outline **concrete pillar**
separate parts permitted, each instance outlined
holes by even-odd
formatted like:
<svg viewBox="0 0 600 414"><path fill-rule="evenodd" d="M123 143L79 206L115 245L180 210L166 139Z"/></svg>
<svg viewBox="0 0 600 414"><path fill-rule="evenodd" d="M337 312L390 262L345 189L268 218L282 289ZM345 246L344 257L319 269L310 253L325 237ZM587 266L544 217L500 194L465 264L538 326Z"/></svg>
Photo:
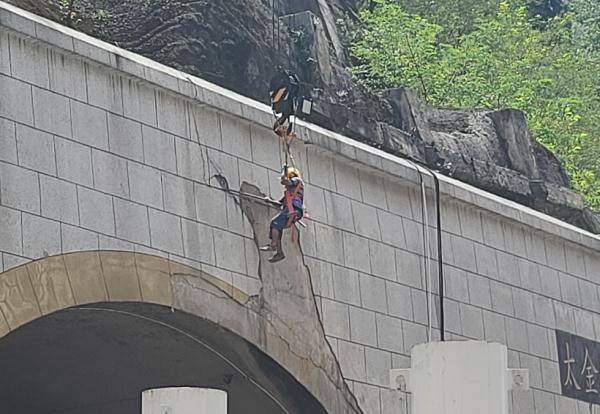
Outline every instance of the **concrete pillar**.
<svg viewBox="0 0 600 414"><path fill-rule="evenodd" d="M227 414L227 392L222 390L202 388L180 387L164 388L146 390L142 394L142 414Z"/></svg>
<svg viewBox="0 0 600 414"><path fill-rule="evenodd" d="M508 414L508 389L528 389L528 371L520 369L507 369L507 349L504 345L479 341L456 341L454 342L434 342L418 345L411 350L411 369L391 370L392 387L412 392L413 414Z"/></svg>

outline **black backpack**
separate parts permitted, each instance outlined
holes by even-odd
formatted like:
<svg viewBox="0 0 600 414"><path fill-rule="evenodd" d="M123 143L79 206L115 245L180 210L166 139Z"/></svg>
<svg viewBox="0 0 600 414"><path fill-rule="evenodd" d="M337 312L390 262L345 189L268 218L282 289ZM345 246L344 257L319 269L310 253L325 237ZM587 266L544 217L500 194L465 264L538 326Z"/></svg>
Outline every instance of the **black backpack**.
<svg viewBox="0 0 600 414"><path fill-rule="evenodd" d="M280 126L288 120L290 116L295 114L297 109L299 92L299 81L298 76L287 70L281 70L271 79L270 84L269 93L271 102L271 106L275 114L280 114L280 117L277 121L275 127Z"/></svg>

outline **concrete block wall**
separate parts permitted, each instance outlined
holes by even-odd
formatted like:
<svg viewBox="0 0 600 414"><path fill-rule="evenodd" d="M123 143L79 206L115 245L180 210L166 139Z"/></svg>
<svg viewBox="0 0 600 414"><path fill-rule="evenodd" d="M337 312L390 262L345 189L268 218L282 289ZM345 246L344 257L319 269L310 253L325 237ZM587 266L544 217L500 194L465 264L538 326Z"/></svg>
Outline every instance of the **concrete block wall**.
<svg viewBox="0 0 600 414"><path fill-rule="evenodd" d="M269 130L271 115L266 107L235 94L0 3L0 271L49 255L96 249L137 251L161 256L192 265L253 295L260 290L259 259L250 225L232 198L214 187L213 174L223 174L233 190L248 181L275 198L282 192L277 178L282 161L276 136ZM438 339L436 238L431 180L407 162L315 126L301 124L293 151L307 183L306 198L311 217L301 235L301 246L310 272L324 328L346 379L366 414L409 413L410 396L388 389L388 369L409 366L411 346L428 340L428 320L425 270L432 271L434 316L432 339ZM510 407L514 414L567 414L588 412L588 405L560 396L559 366L554 335L555 328L600 341L600 239L554 219L453 180L441 176L447 338L452 339L484 339L508 344L510 366L530 368L532 392L510 394ZM424 262L424 233L420 177L428 185L427 231L432 260Z"/></svg>

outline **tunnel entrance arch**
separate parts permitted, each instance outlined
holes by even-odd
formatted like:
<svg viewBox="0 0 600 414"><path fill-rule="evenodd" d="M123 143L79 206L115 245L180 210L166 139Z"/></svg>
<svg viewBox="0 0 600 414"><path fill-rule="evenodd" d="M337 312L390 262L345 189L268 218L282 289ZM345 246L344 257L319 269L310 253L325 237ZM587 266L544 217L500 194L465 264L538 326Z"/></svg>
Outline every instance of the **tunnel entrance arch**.
<svg viewBox="0 0 600 414"><path fill-rule="evenodd" d="M222 389L228 392L230 414L254 412L268 414L291 413L327 413L318 401L290 374L264 353L242 338L218 325L204 319L160 305L136 302L103 302L63 309L37 319L15 330L0 340L0 400L7 412L92 414L96 413L137 414L141 413L140 394L145 389L172 386L195 386Z"/></svg>

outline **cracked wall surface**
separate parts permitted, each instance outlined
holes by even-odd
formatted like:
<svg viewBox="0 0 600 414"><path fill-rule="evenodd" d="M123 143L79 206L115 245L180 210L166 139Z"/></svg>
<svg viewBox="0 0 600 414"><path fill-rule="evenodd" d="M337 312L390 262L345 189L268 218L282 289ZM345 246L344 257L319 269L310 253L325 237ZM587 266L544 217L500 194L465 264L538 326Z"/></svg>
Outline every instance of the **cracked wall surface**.
<svg viewBox="0 0 600 414"><path fill-rule="evenodd" d="M279 199L282 190L278 176L283 161L276 136L269 130L272 120L268 108L230 92L0 3L0 248L2 277L19 266L47 256L89 251L118 251L162 257L187 266L235 288L246 301L243 306L225 293L196 300L207 288L200 279L180 273L173 285L181 310L205 314L232 330L249 335L274 355L288 355L290 371L304 372L315 393L328 389L317 382L324 380L341 391L317 397L352 405L354 395L364 414L408 412L406 395L388 389L388 369L408 366L411 346L426 340L427 322L419 174L405 161L318 127L300 123L293 150L306 184L306 199L310 215L296 245L284 234L287 259L276 266L267 263L255 247L266 240L270 210L224 192L214 175L221 174L232 190L256 191ZM561 396L554 328L600 340L600 239L552 218L448 178L441 178L447 336L453 339L488 339L508 345L510 366L529 368L533 391L508 396L513 413L584 413L588 406ZM24 292L13 280L2 284L0 307L5 306L6 292ZM432 194L429 190L429 223L435 223ZM285 343L276 340L281 333L300 340ZM433 257L437 257L434 229L430 230ZM233 317L242 308L248 310L247 319ZM310 348L301 340L308 338L319 346ZM340 372L347 385L339 384ZM307 360L293 357L305 353Z"/></svg>

